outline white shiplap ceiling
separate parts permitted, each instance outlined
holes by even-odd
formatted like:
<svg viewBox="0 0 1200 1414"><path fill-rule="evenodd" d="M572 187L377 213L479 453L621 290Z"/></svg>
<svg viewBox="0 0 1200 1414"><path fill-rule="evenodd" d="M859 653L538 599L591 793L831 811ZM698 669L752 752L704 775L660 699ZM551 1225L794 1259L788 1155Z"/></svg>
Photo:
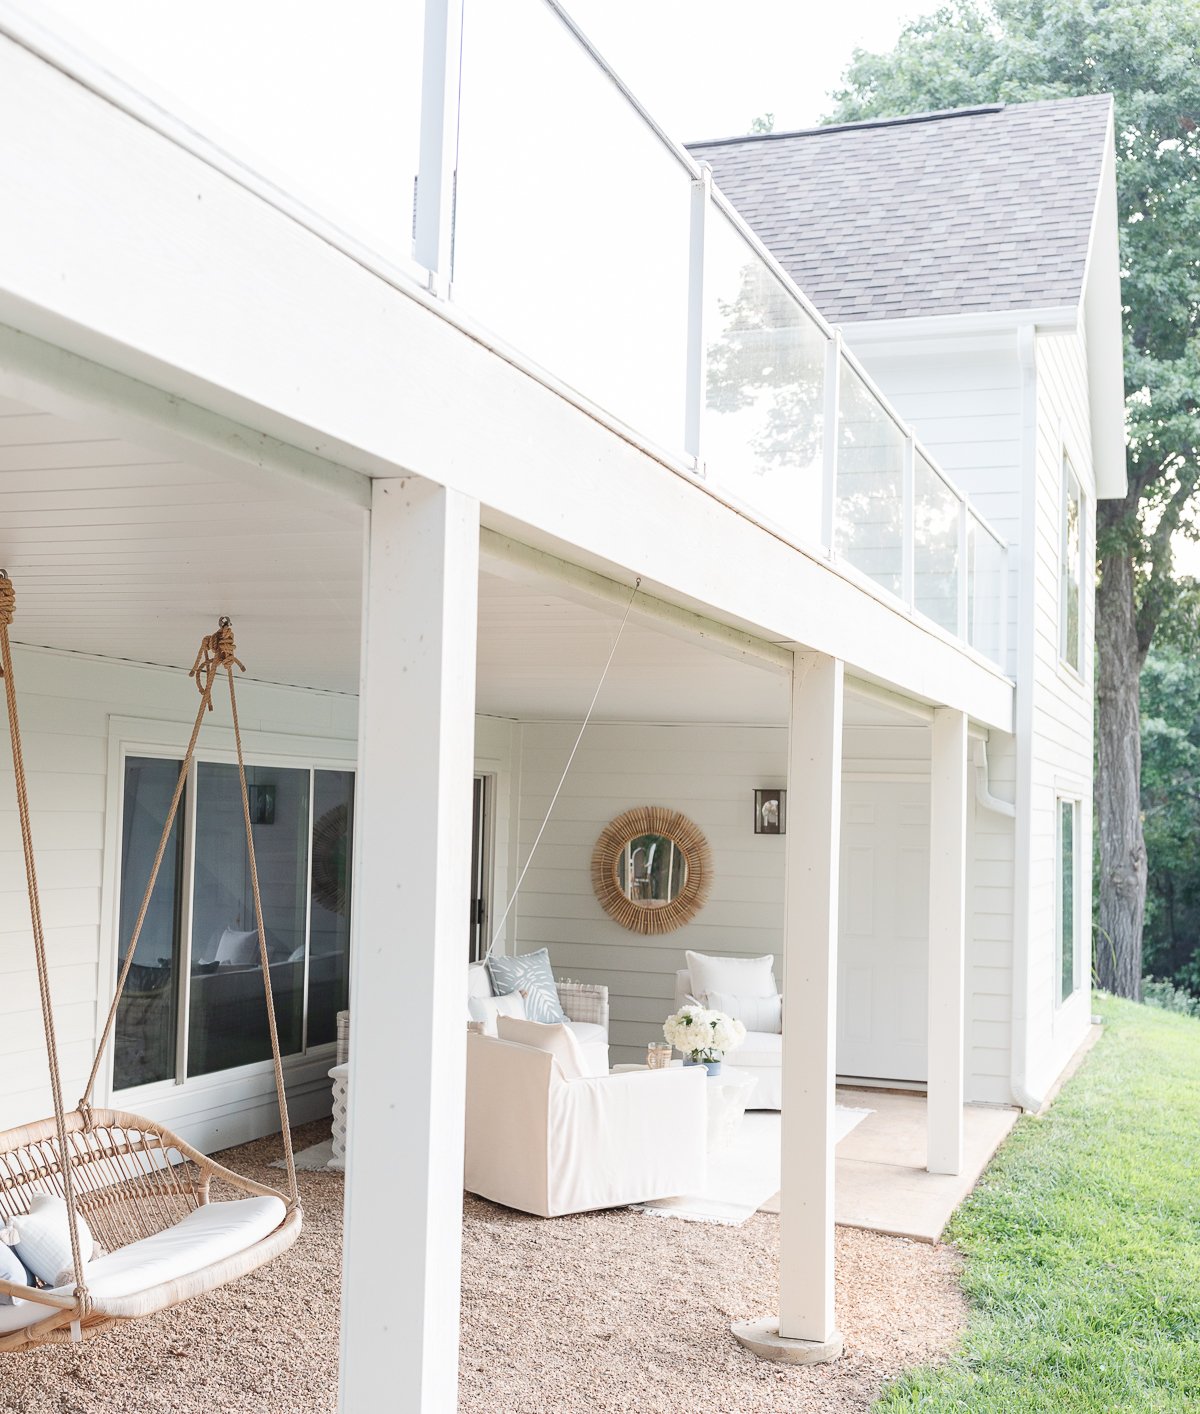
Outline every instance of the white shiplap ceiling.
<svg viewBox="0 0 1200 1414"><path fill-rule="evenodd" d="M254 679L354 694L358 679L363 513L359 508L211 454L180 457L177 443L164 444L152 429L46 410L6 395L0 375L0 566L9 570L18 596L13 641L60 650L187 668L198 644L223 613L233 618L240 651ZM484 550L479 583L478 709L487 714L526 719L579 720L588 708L621 622L622 608L507 563ZM778 666L712 650L686 633L661 630L633 615L625 628L594 712L598 720L782 724L788 715L788 677ZM847 697L847 720L896 720L894 712Z"/></svg>
<svg viewBox="0 0 1200 1414"><path fill-rule="evenodd" d="M362 511L260 479L238 465L165 458L152 436L114 437L111 422L69 418L0 395L0 564L11 574L17 593L14 641L64 650L187 668L199 641L223 613L233 617L240 650L255 678L344 692L355 692L358 677ZM480 578L478 709L494 715L557 719L580 718L590 701L621 620L618 608L559 597L552 582L513 582L485 557ZM600 719L783 722L787 705L786 677L777 670L724 658L696 643L629 621L595 712Z"/></svg>

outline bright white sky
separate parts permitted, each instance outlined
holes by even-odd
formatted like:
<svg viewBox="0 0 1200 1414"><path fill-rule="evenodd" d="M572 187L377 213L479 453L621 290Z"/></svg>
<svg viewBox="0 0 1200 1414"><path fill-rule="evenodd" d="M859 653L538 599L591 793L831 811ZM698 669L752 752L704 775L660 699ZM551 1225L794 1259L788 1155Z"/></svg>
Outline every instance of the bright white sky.
<svg viewBox="0 0 1200 1414"><path fill-rule="evenodd" d="M818 5L806 0L567 0L567 7L584 32L668 132L683 142L747 132L754 117L773 111L777 131L814 125L832 106L827 95L837 86L856 46L880 52L892 47L905 21L937 9L937 0L851 0Z"/></svg>

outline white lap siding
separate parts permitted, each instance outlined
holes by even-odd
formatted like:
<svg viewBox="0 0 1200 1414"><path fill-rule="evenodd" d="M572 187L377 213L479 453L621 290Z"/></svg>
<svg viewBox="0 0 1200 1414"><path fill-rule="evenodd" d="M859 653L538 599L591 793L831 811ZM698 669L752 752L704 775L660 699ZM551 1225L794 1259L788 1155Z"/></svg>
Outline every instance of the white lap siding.
<svg viewBox="0 0 1200 1414"><path fill-rule="evenodd" d="M589 727L517 900L516 947L520 952L548 946L557 975L605 983L610 989L613 1063L638 1059L673 1006L675 969L684 966L684 949L747 956L781 952L784 892L782 839L753 833L753 790L783 784L787 749L786 729L774 726L602 724ZM708 904L692 923L666 936L644 937L621 928L604 914L591 889L590 860L596 838L612 818L634 805L661 804L682 811L702 829L714 854L713 884ZM967 1098L1008 1101L1012 822L977 810L972 838L972 894L968 921ZM916 724L896 727L846 725L844 767L859 792L886 791L895 780L928 782L929 729ZM564 724L526 723L518 728L520 765L519 855L524 862L574 740L576 727ZM1001 746L993 779L1001 792L1010 784L1011 758ZM878 908L879 927L886 927L888 909Z"/></svg>

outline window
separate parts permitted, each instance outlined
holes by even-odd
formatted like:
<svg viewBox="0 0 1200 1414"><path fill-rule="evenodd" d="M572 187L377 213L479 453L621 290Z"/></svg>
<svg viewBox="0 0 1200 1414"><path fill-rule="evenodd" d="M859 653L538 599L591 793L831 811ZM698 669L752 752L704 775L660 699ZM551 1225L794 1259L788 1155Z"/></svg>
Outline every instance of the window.
<svg viewBox="0 0 1200 1414"><path fill-rule="evenodd" d="M1066 1001L1076 990L1076 962L1078 925L1077 894L1077 878L1079 801L1060 799L1058 803L1057 896L1058 923L1056 937L1058 1002Z"/></svg>
<svg viewBox="0 0 1200 1414"><path fill-rule="evenodd" d="M1064 454L1061 553L1060 656L1074 671L1083 672L1085 619L1083 591L1086 580L1084 569L1084 506L1080 484Z"/></svg>
<svg viewBox="0 0 1200 1414"><path fill-rule="evenodd" d="M198 761L192 769L117 1015L113 1081L116 1089L210 1074L270 1058L270 1044L237 767L220 762ZM246 769L271 983L282 1053L295 1054L336 1040L336 1013L346 1006L348 994L350 851L354 777L347 771L252 765ZM123 963L180 765L178 761L129 756L124 764L119 959Z"/></svg>

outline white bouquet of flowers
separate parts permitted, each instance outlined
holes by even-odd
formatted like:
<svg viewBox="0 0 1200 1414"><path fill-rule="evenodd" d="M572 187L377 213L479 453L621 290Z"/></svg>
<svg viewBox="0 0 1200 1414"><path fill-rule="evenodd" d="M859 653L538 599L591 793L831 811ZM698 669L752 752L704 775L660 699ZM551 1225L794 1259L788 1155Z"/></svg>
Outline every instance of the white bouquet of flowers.
<svg viewBox="0 0 1200 1414"><path fill-rule="evenodd" d="M723 1055L739 1047L745 1039L746 1029L742 1023L722 1012L708 1009L696 1003L689 1003L665 1020L663 1028L664 1038L694 1063L714 1064L721 1061Z"/></svg>

